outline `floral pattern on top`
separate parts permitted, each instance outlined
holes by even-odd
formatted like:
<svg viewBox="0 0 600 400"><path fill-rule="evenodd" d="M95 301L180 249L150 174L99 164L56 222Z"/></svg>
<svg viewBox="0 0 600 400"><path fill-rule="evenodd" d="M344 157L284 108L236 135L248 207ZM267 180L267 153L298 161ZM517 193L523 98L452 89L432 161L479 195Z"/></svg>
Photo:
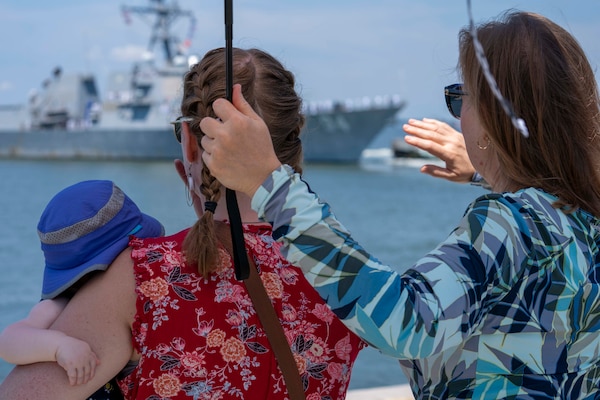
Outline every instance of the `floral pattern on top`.
<svg viewBox="0 0 600 400"><path fill-rule="evenodd" d="M156 400L161 399L288 399L287 390L270 345L243 283L235 279L232 259L224 248L220 248L220 262L215 272L205 279L187 264L180 248L187 230L168 237L145 239L134 238L131 242L137 293L136 315L132 330L134 347L142 356L132 373L118 383L126 399ZM280 245L272 239L270 227L258 225L244 225L245 239L248 252L258 267L261 279L279 317L299 370L308 400L341 400L345 398L352 366L358 353L366 344L344 326L309 284L298 269L287 262L280 254Z"/></svg>

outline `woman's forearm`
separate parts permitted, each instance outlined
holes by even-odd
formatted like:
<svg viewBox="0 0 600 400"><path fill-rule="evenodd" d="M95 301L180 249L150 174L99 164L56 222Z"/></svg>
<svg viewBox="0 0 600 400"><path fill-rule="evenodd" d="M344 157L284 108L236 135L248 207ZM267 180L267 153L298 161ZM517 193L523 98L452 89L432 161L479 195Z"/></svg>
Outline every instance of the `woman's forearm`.
<svg viewBox="0 0 600 400"><path fill-rule="evenodd" d="M327 204L319 202L318 198L299 177L283 167L272 174L253 198L253 207L263 219L272 223L275 238L283 242L282 251L286 258L303 269L305 276L340 319L351 329L369 343L386 354L400 358L416 358L425 357L440 348L440 342L447 346L460 341L460 335L446 336L445 332L457 332L462 322L462 312L455 316L446 312L449 306L444 299L438 297L436 283L415 272L402 276L381 263L362 248L336 219ZM461 301L461 294L465 291L462 277L456 277L450 267L441 263L435 273L451 277L450 283L446 280L447 287L454 282L456 295L450 300L455 304Z"/></svg>

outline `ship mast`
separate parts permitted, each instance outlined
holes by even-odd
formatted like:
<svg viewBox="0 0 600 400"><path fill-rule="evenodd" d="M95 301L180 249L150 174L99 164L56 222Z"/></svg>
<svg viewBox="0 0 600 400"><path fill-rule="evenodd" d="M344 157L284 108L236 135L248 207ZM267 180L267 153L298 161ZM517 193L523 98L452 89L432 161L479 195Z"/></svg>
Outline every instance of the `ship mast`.
<svg viewBox="0 0 600 400"><path fill-rule="evenodd" d="M182 54L191 44L191 40L195 26L195 18L190 10L181 10L175 0L168 3L163 0L149 0L151 4L148 6L122 6L122 11L127 23L130 23L129 14L136 14L145 17L155 17L152 27L151 35L148 47L148 52L153 52L154 47L158 42L162 47L166 63L173 66L175 57ZM171 32L171 28L174 22L182 17L190 18L190 27L187 38L182 42L175 36Z"/></svg>

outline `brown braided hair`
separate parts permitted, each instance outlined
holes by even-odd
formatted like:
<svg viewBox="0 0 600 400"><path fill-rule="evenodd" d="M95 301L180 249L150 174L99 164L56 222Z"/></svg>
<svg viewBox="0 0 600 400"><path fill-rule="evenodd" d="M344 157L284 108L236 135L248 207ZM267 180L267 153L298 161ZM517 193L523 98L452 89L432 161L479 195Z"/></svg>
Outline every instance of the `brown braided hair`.
<svg viewBox="0 0 600 400"><path fill-rule="evenodd" d="M233 70L234 84L241 84L243 96L264 121L269 129L275 152L280 162L292 166L296 172L302 173L302 149L300 136L305 120L302 110L302 102L295 90L295 78L280 62L262 50L233 48ZM225 77L225 56L224 47L208 51L201 61L192 67L184 77L181 110L182 116L195 118L189 124L191 133L200 141L203 134L199 127L201 119L205 117L216 117L211 106L215 100L226 96ZM183 250L188 262L197 262L198 273L206 277L216 269L219 257L213 212L205 211L202 216L189 231L183 243ZM219 200L224 189L220 182L213 177L207 167L203 167L200 190L207 202Z"/></svg>

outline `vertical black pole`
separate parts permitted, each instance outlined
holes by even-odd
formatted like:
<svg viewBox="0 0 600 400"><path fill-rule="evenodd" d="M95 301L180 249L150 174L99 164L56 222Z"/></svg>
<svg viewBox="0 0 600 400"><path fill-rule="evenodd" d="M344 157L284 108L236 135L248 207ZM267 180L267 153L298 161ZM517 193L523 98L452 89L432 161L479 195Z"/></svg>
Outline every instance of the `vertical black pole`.
<svg viewBox="0 0 600 400"><path fill-rule="evenodd" d="M235 191L226 188L226 201L230 223L236 279L243 280L249 278L249 266L246 252L241 219ZM226 98L232 102L233 82L233 61L232 48L233 26L233 7L232 0L225 0L225 32L226 44L225 48L226 66Z"/></svg>
<svg viewBox="0 0 600 400"><path fill-rule="evenodd" d="M225 48L226 52L226 98L230 101L232 101L233 72L232 48L233 26L233 7L232 0L225 0L225 36L226 44Z"/></svg>

